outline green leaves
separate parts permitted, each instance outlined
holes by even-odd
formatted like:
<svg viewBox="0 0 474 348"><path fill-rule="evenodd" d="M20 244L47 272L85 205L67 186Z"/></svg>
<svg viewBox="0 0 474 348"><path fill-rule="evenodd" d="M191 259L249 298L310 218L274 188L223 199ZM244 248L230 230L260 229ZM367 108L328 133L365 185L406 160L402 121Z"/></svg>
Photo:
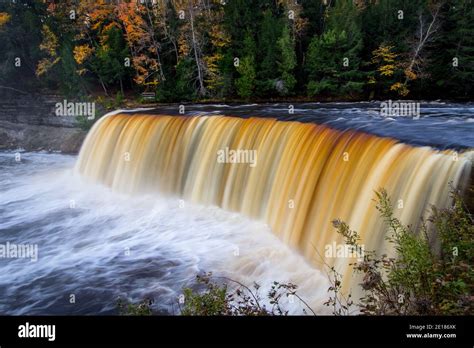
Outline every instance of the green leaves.
<svg viewBox="0 0 474 348"><path fill-rule="evenodd" d="M309 45L306 60L306 64L305 69L308 74L307 92L309 96L313 96L321 94L332 95L349 95L361 93L364 85L363 76L364 74L359 70L361 62L360 54L362 49L362 36L359 23L359 15L355 6L350 2L337 2L336 7L329 11L329 18L326 30L322 35L313 37Z"/></svg>
<svg viewBox="0 0 474 348"><path fill-rule="evenodd" d="M459 315L472 313L474 306L472 295L474 288L473 254L474 246L474 228L472 216L466 209L460 195L453 191L453 205L450 209L439 210L434 208L429 222L433 229L430 233L440 239L441 245L441 254L436 253L432 241L428 239L428 227L424 221L420 230L414 231L409 227L402 224L394 215L392 205L387 192L383 189L376 192L376 206L387 227L387 239L392 243L396 253L396 258L389 258L385 255L377 255L376 251L365 252L363 261L354 264L355 273L361 273L363 280L361 284L364 294L359 300L358 306L363 314L374 315ZM338 219L332 222L338 233L343 236L347 244L358 246L359 235L350 229L348 225ZM330 290L335 294L329 303L341 302L339 276L333 269L334 284ZM341 314L339 310L335 308L335 314Z"/></svg>

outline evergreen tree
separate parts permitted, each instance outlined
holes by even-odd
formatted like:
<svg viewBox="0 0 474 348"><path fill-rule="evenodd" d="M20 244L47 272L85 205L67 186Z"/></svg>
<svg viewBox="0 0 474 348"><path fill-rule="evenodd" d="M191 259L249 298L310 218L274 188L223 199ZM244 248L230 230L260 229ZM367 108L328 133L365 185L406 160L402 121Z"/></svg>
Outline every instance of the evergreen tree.
<svg viewBox="0 0 474 348"><path fill-rule="evenodd" d="M121 93L123 94L123 80L129 73L130 69L125 66L125 58L127 58L129 54L129 49L124 40L121 32L117 27L113 27L108 30L103 38L102 43L98 48L95 56L92 60L91 64L93 72L99 76L105 84L112 84L119 85Z"/></svg>
<svg viewBox="0 0 474 348"><path fill-rule="evenodd" d="M277 87L278 92L283 95L286 95L291 93L297 81L294 75L294 70L297 64L295 50L294 45L294 41L290 35L290 31L287 25L283 29L282 34L280 38L277 42L280 56L277 62L279 72L281 77L279 81L281 83Z"/></svg>
<svg viewBox="0 0 474 348"><path fill-rule="evenodd" d="M265 96L274 93L277 89L278 69L277 63L278 55L277 42L281 35L282 29L283 27L281 18L275 16L269 8L264 12L259 31L258 40L259 64L257 72L257 93L261 96Z"/></svg>
<svg viewBox="0 0 474 348"><path fill-rule="evenodd" d="M446 5L445 22L442 30L442 34L432 52L434 58L431 65L431 77L432 85L437 87L439 97L445 97L447 93L457 98L468 98L474 96L474 3L470 0L455 0Z"/></svg>
<svg viewBox="0 0 474 348"><path fill-rule="evenodd" d="M179 61L176 67L176 84L174 88L174 97L176 101L187 100L193 100L196 96L196 90L190 82L194 77L194 73L195 67L193 60L187 57Z"/></svg>
<svg viewBox="0 0 474 348"><path fill-rule="evenodd" d="M32 0L0 2L0 85L33 90L44 86L74 95L99 91L100 85L105 93L109 90L155 91L158 101L176 101L207 97L216 98L238 97L242 98L305 95L322 97L366 97L461 98L468 99L473 94L474 70L474 8L472 0L298 0L231 0L226 2L190 0L159 0L152 2L98 2L67 0L57 2ZM70 18L71 8L76 9L76 18ZM21 59L21 67L14 66L16 58ZM125 58L130 58L131 68L124 64ZM234 64L238 57L239 65Z"/></svg>
<svg viewBox="0 0 474 348"><path fill-rule="evenodd" d="M39 87L39 83L45 81L40 81L36 79L35 72L37 62L41 59L41 53L40 46L42 38L41 30L42 26L42 17L45 11L44 4L35 2L27 2L27 3L8 1L0 1L0 85L10 86L23 90L32 90Z"/></svg>
<svg viewBox="0 0 474 348"><path fill-rule="evenodd" d="M256 72L255 65L255 53L256 49L255 42L253 38L248 32L244 40L244 46L243 51L244 55L242 59L239 59L239 63L236 68L241 77L236 78L235 84L238 95L243 98L248 98L253 95L255 87Z"/></svg>
<svg viewBox="0 0 474 348"><path fill-rule="evenodd" d="M362 48L362 38L360 28L358 21L358 11L356 7L352 2L338 1L335 6L329 12L329 17L326 31L320 36L316 36L312 39L308 49L306 60L306 70L308 75L307 94L313 96L322 93L332 95L339 94L346 95L361 92L364 84L363 75L359 69L361 60L360 55Z"/></svg>
<svg viewBox="0 0 474 348"><path fill-rule="evenodd" d="M407 52L409 49L409 39L413 34L417 27L418 23L418 15L419 11L424 9L426 5L427 0L377 0L379 1L369 2L361 13L361 27L364 41L365 53L364 57L367 61L371 61L371 53L383 43L389 45L393 46L395 51L400 52Z"/></svg>

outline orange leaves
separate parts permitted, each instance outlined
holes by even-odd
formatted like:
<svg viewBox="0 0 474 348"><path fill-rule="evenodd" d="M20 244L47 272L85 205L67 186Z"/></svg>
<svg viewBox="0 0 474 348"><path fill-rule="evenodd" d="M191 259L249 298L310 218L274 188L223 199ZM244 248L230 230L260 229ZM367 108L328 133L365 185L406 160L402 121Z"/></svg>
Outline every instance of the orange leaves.
<svg viewBox="0 0 474 348"><path fill-rule="evenodd" d="M8 13L0 12L0 28L4 26L10 19L10 15Z"/></svg>
<svg viewBox="0 0 474 348"><path fill-rule="evenodd" d="M135 45L139 43L143 40L150 41L149 34L147 38L146 24L142 17L141 12L142 6L138 6L132 2L130 3L121 3L118 7L118 18L122 23L124 27L127 41L130 46Z"/></svg>
<svg viewBox="0 0 474 348"><path fill-rule="evenodd" d="M418 77L416 73L414 71L407 68L404 72L407 79L412 80L416 80Z"/></svg>
<svg viewBox="0 0 474 348"><path fill-rule="evenodd" d="M136 73L134 80L137 84L142 85L157 84L157 80L156 73L160 70L160 66L158 62L158 49L154 42L152 35L154 29L151 22L150 24L143 19L145 8L141 5L132 2L130 3L122 3L118 5L117 13L125 32L125 38L132 51L133 58L132 63Z"/></svg>

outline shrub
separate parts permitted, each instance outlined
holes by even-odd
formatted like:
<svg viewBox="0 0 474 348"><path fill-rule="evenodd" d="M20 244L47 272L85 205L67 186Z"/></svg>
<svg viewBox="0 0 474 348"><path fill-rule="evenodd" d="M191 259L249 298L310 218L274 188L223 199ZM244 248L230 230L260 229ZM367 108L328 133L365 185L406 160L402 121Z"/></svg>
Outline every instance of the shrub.
<svg viewBox="0 0 474 348"><path fill-rule="evenodd" d="M459 193L452 190L453 206L442 210L433 207L431 217L423 223L420 231L414 231L409 227L404 225L394 216L391 202L386 191L382 189L377 195L377 209L384 219L389 231L387 238L394 246L396 257L390 258L386 255L379 255L374 251L365 252L363 260L352 264L356 273L363 274L361 286L365 292L357 306L363 314L372 315L465 315L474 313L474 270L474 227L472 217L464 205ZM333 314L346 314L355 302L341 297L340 275L332 268L333 284L330 290L334 293L326 304L334 307ZM347 224L336 219L333 224L339 234L343 236L347 244L358 248L359 234L351 230ZM429 235L438 237L441 252L435 252L433 246L436 240L430 240ZM428 224L434 233L428 234Z"/></svg>
<svg viewBox="0 0 474 348"><path fill-rule="evenodd" d="M153 314L151 306L154 301L151 299L145 299L139 303L135 304L119 298L117 301L117 305L120 315L139 316L148 316Z"/></svg>
<svg viewBox="0 0 474 348"><path fill-rule="evenodd" d="M433 206L431 217L422 223L420 230L414 231L408 226L404 226L394 215L390 198L385 190L380 190L376 195L377 209L387 225L388 231L387 239L394 246L395 256L378 255L376 251L365 251L362 260L352 264L355 273L362 275L362 296L357 303L352 299L351 295L345 296L342 291L342 276L334 268L330 268L330 298L324 303L332 308L334 315L349 315L358 311L365 315L466 315L474 313L474 228L473 219L458 192L452 190L453 206L447 209L438 209ZM287 315L288 311L282 304L282 299L292 295L307 307L302 312L316 315L307 304L296 292L297 286L291 283L282 283L274 282L266 296L268 307L264 304L259 293L260 286L256 283L250 288L239 282L228 278L222 278L219 283L210 273L196 277L200 290L189 288L182 289L186 300L180 309L180 314L185 315L207 316L226 315L236 316ZM348 245L360 250L360 235L341 220L334 220L333 225ZM151 315L151 300L146 300L137 305L121 304L121 313L128 315ZM438 242L439 248L434 247Z"/></svg>
<svg viewBox="0 0 474 348"><path fill-rule="evenodd" d="M268 308L264 303L259 293L260 286L255 282L251 288L235 280L220 277L228 284L221 285L211 278L213 274L209 273L202 276L197 276L197 282L205 287L202 291L196 291L190 288L185 288L184 291L185 300L184 305L181 309L181 314L193 316L223 315L240 316L285 315L289 314L282 304L282 299L293 296L302 302L308 310L315 314L311 309L296 293L297 286L291 283L284 283L274 282L266 295L269 304ZM229 284L235 286L231 289ZM303 310L305 314L307 310Z"/></svg>

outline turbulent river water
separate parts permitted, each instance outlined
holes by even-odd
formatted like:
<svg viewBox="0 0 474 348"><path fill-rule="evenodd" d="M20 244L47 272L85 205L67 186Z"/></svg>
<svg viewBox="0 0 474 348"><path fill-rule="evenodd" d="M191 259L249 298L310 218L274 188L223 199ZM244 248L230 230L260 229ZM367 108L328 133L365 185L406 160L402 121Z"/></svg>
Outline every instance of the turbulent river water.
<svg viewBox="0 0 474 348"><path fill-rule="evenodd" d="M35 153L22 153L21 162L16 162L15 153L0 153L0 243L38 245L38 257L36 262L28 258L0 258L0 313L7 314L112 314L117 313L116 298L138 301L153 297L155 310L162 313L175 313L182 288L193 285L195 276L200 273L211 271L216 275L229 277L251 285L258 280L263 295L274 281L292 281L300 286L300 294L317 308L323 310L321 302L326 296L326 278L275 237L264 223L250 220L214 207L204 207L173 199L155 195L132 197L117 194L101 186L85 183L72 171L76 157L57 154ZM295 313L301 312L302 306L298 303L288 303L288 308ZM75 295L75 303L70 304L71 294Z"/></svg>
<svg viewBox="0 0 474 348"><path fill-rule="evenodd" d="M78 157L56 154L19 152L0 152L0 243L37 245L37 261L26 258L0 258L0 314L117 314L117 298L139 301L146 297L154 299L154 309L159 313L176 315L178 299L183 287L194 286L196 274L212 271L215 276L226 276L250 285L255 281L261 285L260 293L264 296L274 281L292 282L298 285L298 293L318 313L329 312L323 303L328 297L327 289L329 285L325 274L308 264L300 255L278 239L264 222L249 219L213 206L207 207L154 193L130 196L114 192L104 186L85 181L73 170ZM373 103L351 104L325 104L299 104L294 114L287 114L287 105L277 104L261 106L197 105L189 106L188 113L228 114L240 116L278 116L282 119L325 124L337 129L357 129L383 136L388 136L417 145L431 145L438 148L474 148L474 105L431 103L421 107L421 119L401 118L380 118ZM292 314L300 314L305 306L296 300L284 304ZM177 105L161 109L160 113L173 114Z"/></svg>

